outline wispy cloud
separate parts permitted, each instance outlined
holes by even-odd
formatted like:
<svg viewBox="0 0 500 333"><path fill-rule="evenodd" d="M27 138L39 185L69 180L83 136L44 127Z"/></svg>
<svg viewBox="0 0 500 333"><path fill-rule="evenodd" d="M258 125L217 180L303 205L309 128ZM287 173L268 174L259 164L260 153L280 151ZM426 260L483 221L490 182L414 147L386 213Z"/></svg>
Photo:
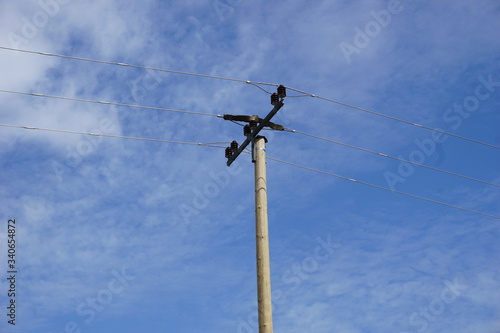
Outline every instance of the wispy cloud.
<svg viewBox="0 0 500 333"><path fill-rule="evenodd" d="M226 168L223 149L4 128L0 132L1 177L0 252L5 253L5 220L14 217L19 221L19 327L10 327L2 317L2 332L29 332L74 330L135 332L139 330L156 331L254 332L256 316L253 169L249 156L242 155L231 169ZM491 1L422 3L401 0L402 7L359 53L352 54L349 64L338 44L355 42L357 28L364 30L392 1L327 1L280 4L226 0L175 3L156 1L43 1L0 4L0 45L38 51L281 84L490 143L496 135L498 88L456 129L442 117L448 109L474 95L480 77L498 79L498 5ZM493 295L498 294L498 272L494 260L498 250L498 228L494 220L407 198L268 161L269 208L275 329L291 332L416 332L420 331L493 332L498 324ZM268 95L253 85L0 50L0 89L180 109L216 114L266 114L271 108ZM243 141L242 128L223 119L1 93L0 123L201 143ZM433 137L429 132L310 97L288 98L275 121L291 128L405 158L418 148L415 143ZM397 173L397 162L290 133L268 133L267 155L385 186L384 172ZM397 189L497 215L498 191L493 187L471 183L417 169ZM422 162L491 181L498 179L496 150L449 138ZM5 261L0 261L0 290L6 290ZM326 243L336 244L331 252L320 245ZM452 295L454 285L467 286ZM6 298L1 298L0 304L5 310Z"/></svg>

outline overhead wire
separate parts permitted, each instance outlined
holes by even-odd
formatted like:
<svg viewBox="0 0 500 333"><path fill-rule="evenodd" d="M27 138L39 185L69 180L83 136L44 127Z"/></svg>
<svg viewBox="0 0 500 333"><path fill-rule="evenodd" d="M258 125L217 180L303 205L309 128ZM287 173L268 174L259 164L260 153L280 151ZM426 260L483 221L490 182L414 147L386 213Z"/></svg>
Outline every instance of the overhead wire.
<svg viewBox="0 0 500 333"><path fill-rule="evenodd" d="M249 81L245 82L249 84L250 84L258 88L266 93L270 95L272 95L272 93L263 88L257 84Z"/></svg>
<svg viewBox="0 0 500 333"><path fill-rule="evenodd" d="M286 129L286 131L310 137L340 145L385 157L418 166L440 172L489 185L500 187L500 185L482 180L471 177L448 171L399 158L367 149L324 138L314 135L290 129ZM0 89L0 92L42 97L74 101L85 102L99 104L103 104L119 106L137 108L156 110L163 111L183 113L190 114L208 116L223 117L220 115L172 109L163 108L146 106L102 101L91 100L58 96L47 95L35 93L29 93L14 91ZM243 125L233 121L235 123L241 126Z"/></svg>
<svg viewBox="0 0 500 333"><path fill-rule="evenodd" d="M33 130L69 134L96 136L132 140L152 142L167 143L177 144L218 148L227 148L218 144L226 142L205 143L201 143L178 141L170 140L135 137L107 134L65 130L43 128L18 125L4 124L0 124L0 127L4 127L22 129ZM469 212L497 219L500 219L500 217L489 214L476 211L426 198L400 191L394 190L380 186L331 173L289 162L288 162L267 156L267 158L274 161L285 164L327 175L346 180L368 186L384 190L403 195L422 200Z"/></svg>
<svg viewBox="0 0 500 333"><path fill-rule="evenodd" d="M439 129L423 125L391 116L377 112L364 108L359 107L331 99L320 96L287 86L286 88L293 91L306 95L313 98L317 98L329 102L371 114L389 119L396 121L416 127L421 128L454 137L471 142L482 145L497 149L500 149L500 147L495 145L484 142L466 137L462 136Z"/></svg>
<svg viewBox="0 0 500 333"><path fill-rule="evenodd" d="M490 182L459 174L445 170L437 168L414 162L404 159L381 153L364 148L359 147L352 145L347 144L337 141L298 131L296 130L286 129L286 131L306 136L320 140L332 143L354 149L373 154L384 157L403 162L436 171L462 178L482 183L493 186L500 187L500 185Z"/></svg>
<svg viewBox="0 0 500 333"><path fill-rule="evenodd" d="M189 145L202 146L218 148L226 148L217 144L222 143L223 142L209 143L200 143L177 141L171 140L157 139L125 136L108 134L86 132L66 130L52 129L26 126L5 124L0 124L1 127L17 128L20 129L33 130L51 132L71 134L75 134L84 135L105 137L122 139L154 142L167 143Z"/></svg>
<svg viewBox="0 0 500 333"><path fill-rule="evenodd" d="M234 120L231 120L229 121L237 125L242 126L246 126Z"/></svg>
<svg viewBox="0 0 500 333"><path fill-rule="evenodd" d="M77 98L58 96L41 94L39 93L30 93L8 90L0 89L0 93L7 93L23 95L31 96L48 98L64 100L83 102L89 103L109 105L136 108L152 110L160 111L181 113L199 115L217 117L222 117L222 115L213 114L198 112L181 110L156 107L137 105L121 103L113 102L102 101L92 100Z"/></svg>
<svg viewBox="0 0 500 333"><path fill-rule="evenodd" d="M278 84L262 82L255 82L247 80L237 79L219 76L181 71L167 69L147 66L130 64L119 62L106 61L87 58L77 57L45 52L34 51L22 49L0 46L0 49L38 55L48 56L68 59L81 61L95 63L111 65L156 71L177 74L216 79L250 84L253 85L258 85L279 86Z"/></svg>
<svg viewBox="0 0 500 333"><path fill-rule="evenodd" d="M289 95L285 97L288 98L293 98L308 97L312 97L309 95Z"/></svg>
<svg viewBox="0 0 500 333"><path fill-rule="evenodd" d="M395 190L381 186L369 183L346 177L332 173L293 163L281 160L274 158L268 156L267 159L292 166L307 170L326 175L353 182L383 190L388 191L399 194L433 203L476 214L496 219L500 219L500 217L493 215L477 211L454 205L415 195L400 191Z"/></svg>
<svg viewBox="0 0 500 333"><path fill-rule="evenodd" d="M63 55L53 53L34 51L3 46L0 46L0 49L11 51L48 56L56 57L75 60L96 63L120 66L134 68L163 72L207 78L230 81L251 84L261 89L267 93L270 93L258 85L276 86L275 87L279 86L278 84L263 82L257 82L246 80L203 74L181 71L172 70L161 68L130 64L118 62L107 61L78 57ZM458 138L464 140L493 148L500 149L500 147L495 145L462 136L442 130L419 124L363 108L307 92L292 87L286 86L287 89L300 93L303 96L289 96L292 97L300 97L307 96L320 99L325 101L382 117L417 127Z"/></svg>

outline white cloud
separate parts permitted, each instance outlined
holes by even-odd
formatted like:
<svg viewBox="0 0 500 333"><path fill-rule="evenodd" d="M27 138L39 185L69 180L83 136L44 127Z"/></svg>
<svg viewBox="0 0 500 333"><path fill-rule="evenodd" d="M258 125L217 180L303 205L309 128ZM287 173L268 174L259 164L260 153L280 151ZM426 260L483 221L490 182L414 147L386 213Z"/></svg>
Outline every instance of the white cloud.
<svg viewBox="0 0 500 333"><path fill-rule="evenodd" d="M3 217L13 215L19 220L20 262L23 272L24 311L37 326L58 332L70 317L85 329L103 329L115 318L146 321L158 315L180 332L193 330L192 325L205 325L205 331L234 331L255 312L255 276L252 166L247 155L239 157L241 171L230 174L220 149L1 128ZM33 50L283 84L431 126L442 126L442 111L474 90L478 74L496 72L491 58L498 51L496 5L489 1L418 4L405 2L405 9L348 65L338 45L355 37L354 26L362 26L373 18L369 11L384 9L386 1L334 2L276 4L243 2L233 5L232 13L221 22L211 2L121 2L111 1L68 2L22 47ZM422 203L269 161L268 172L274 291L286 292L275 310L275 330L329 332L381 332L412 329L408 317L438 298L446 280L463 279L469 289L428 327L432 330L482 330L497 323L486 314L495 308L489 297L495 291L496 271L486 253L495 253L496 229L491 221L428 203ZM218 114L266 114L271 108L268 95L251 85L48 57L0 50L2 69L0 89L173 108ZM1 94L0 123L80 131L96 131L109 119L107 130L113 134L193 142L243 141L240 127L220 119L7 94ZM276 121L292 128L394 155L407 155L424 132L314 98L288 98ZM269 133L268 155L379 184L391 162L289 133ZM419 192L436 199L490 212L496 197L495 191L417 172L404 185L404 190ZM88 327L74 309L88 297L94 297L112 279L112 270L124 268L138 278ZM314 254L315 239L329 233L342 246L296 287L282 276ZM9 45L8 32L22 33L23 15L30 19L42 8L36 2L6 3L1 5L0 45ZM490 176L498 172L479 158L489 153L449 140L444 168L465 164L472 169L476 160ZM456 132L474 136L482 134L475 126L494 132L479 114ZM467 308L479 307L472 315ZM122 332L133 328L115 327Z"/></svg>

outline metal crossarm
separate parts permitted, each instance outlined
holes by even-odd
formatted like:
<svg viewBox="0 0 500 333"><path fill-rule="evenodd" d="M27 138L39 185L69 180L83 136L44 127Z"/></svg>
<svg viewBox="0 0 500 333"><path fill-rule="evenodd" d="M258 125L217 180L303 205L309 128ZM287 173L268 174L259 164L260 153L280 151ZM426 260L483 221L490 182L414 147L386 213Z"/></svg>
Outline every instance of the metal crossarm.
<svg viewBox="0 0 500 333"><path fill-rule="evenodd" d="M277 113L284 104L282 99L274 107L270 112L263 120L257 117L258 119L252 118L256 116L223 115L225 120L244 121L258 121L259 125L254 129L243 143L238 149L237 151L233 153L231 157L229 157L227 162L227 166L230 166L232 163L241 153L254 139L265 126L269 126L271 124L279 130L283 126L278 124L270 123L270 119ZM242 120L235 120L240 119Z"/></svg>

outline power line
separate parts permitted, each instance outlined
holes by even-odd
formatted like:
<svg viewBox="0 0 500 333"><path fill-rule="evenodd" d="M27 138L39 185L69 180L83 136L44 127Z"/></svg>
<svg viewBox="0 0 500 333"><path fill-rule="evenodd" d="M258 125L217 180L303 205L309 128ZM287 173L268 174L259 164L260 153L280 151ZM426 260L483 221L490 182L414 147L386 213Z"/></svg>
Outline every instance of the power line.
<svg viewBox="0 0 500 333"><path fill-rule="evenodd" d="M437 168L425 165L407 160L400 158L377 152L367 149L347 144L329 139L324 138L314 135L294 130L287 129L288 132L299 134L317 139L351 148L366 152L380 156L411 164L414 165L425 168L466 179L498 187L500 187L500 185L482 180L455 173Z"/></svg>
<svg viewBox="0 0 500 333"><path fill-rule="evenodd" d="M204 146L209 147L222 148L226 147L217 145L219 143L198 143L177 141L158 139L154 139L137 137L133 137L116 135L96 133L85 132L65 130L52 129L33 127L16 125L4 124L0 124L0 126L14 128L30 130L34 130L52 132L60 133L73 134L85 135L106 137L123 139L144 141L155 142L168 143L188 145Z"/></svg>
<svg viewBox="0 0 500 333"><path fill-rule="evenodd" d="M445 203L411 194L387 188L369 183L342 176L328 172L323 171L312 168L281 160L269 157L268 159L281 163L308 170L349 181L376 188L407 196L418 199L438 204L457 209L480 215L489 217L497 219L500 219L500 217L472 210L458 206L453 205Z"/></svg>
<svg viewBox="0 0 500 333"><path fill-rule="evenodd" d="M307 96L320 99L329 102L347 107L382 117L403 123L407 124L412 126L421 128L440 133L454 137L479 144L493 148L500 149L500 147L498 146L473 139L451 133L438 129L415 123L405 120L373 111L368 109L355 106L345 103L306 92L293 88L287 86L286 88L303 94Z"/></svg>
<svg viewBox="0 0 500 333"><path fill-rule="evenodd" d="M36 93L30 93L7 90L0 89L0 92L5 93L17 94L24 95L56 99L74 101L90 103L99 104L119 106L136 108L154 110L158 111L173 112L189 114L208 116L218 117L222 117L222 115L213 114L197 112L180 110L163 108L138 105L134 105L121 103L101 101L83 99L58 96L48 95Z"/></svg>
<svg viewBox="0 0 500 333"><path fill-rule="evenodd" d="M157 71L169 73L185 75L208 78L222 80L244 83L255 85L280 86L277 84L261 82L253 82L253 81L237 79L211 75L194 73L189 72L172 70L160 68L146 66L130 64L118 62L105 61L86 58L63 55L51 53L44 52L32 51L23 49L9 48L11 47L0 46L0 49L39 55L56 57L60 58L69 59L88 62L104 64L141 69Z"/></svg>
<svg viewBox="0 0 500 333"><path fill-rule="evenodd" d="M59 133L84 135L97 136L140 141L154 142L178 144L186 145L201 146L219 148L226 148L226 146L219 146L219 142L215 143L202 143L186 142L169 140L134 137L115 135L86 132L52 129L6 124L0 124L1 127L15 128L20 129L44 131ZM368 183L360 181L350 178L311 168L269 157L268 159L281 163L308 170L342 179L372 187L415 198L426 201L473 213L497 219L500 219L500 217L484 213L479 212L461 207L410 194L403 192Z"/></svg>
<svg viewBox="0 0 500 333"><path fill-rule="evenodd" d="M33 51L0 46L0 49L18 52L63 58L81 61L127 67L150 70L185 75L230 81L250 84L256 86L269 94L265 89L259 87L259 85L278 86L278 84L262 82L256 82L245 80L202 74L180 71L137 65L115 62L76 57L44 52ZM298 92L302 96L289 96L292 97L304 97L308 96L361 111L417 127L440 133L447 135L493 148L500 149L500 147L498 146L462 136L434 128L398 118L363 108L324 97L287 86L287 89Z"/></svg>
<svg viewBox="0 0 500 333"><path fill-rule="evenodd" d="M5 93L17 94L30 96L50 98L64 100L74 101L98 104L111 105L145 109L169 112L181 113L198 115L209 116L222 117L222 115L212 114L197 112L180 110L146 106L103 101L90 100L84 99L59 96L48 95L36 93L30 93L7 90L0 89L0 92ZM322 140L356 149L386 157L430 169L463 178L499 187L500 185L480 180L470 177L439 169L395 157L361 148L328 139L323 138L302 132L288 129L287 131L311 137Z"/></svg>

